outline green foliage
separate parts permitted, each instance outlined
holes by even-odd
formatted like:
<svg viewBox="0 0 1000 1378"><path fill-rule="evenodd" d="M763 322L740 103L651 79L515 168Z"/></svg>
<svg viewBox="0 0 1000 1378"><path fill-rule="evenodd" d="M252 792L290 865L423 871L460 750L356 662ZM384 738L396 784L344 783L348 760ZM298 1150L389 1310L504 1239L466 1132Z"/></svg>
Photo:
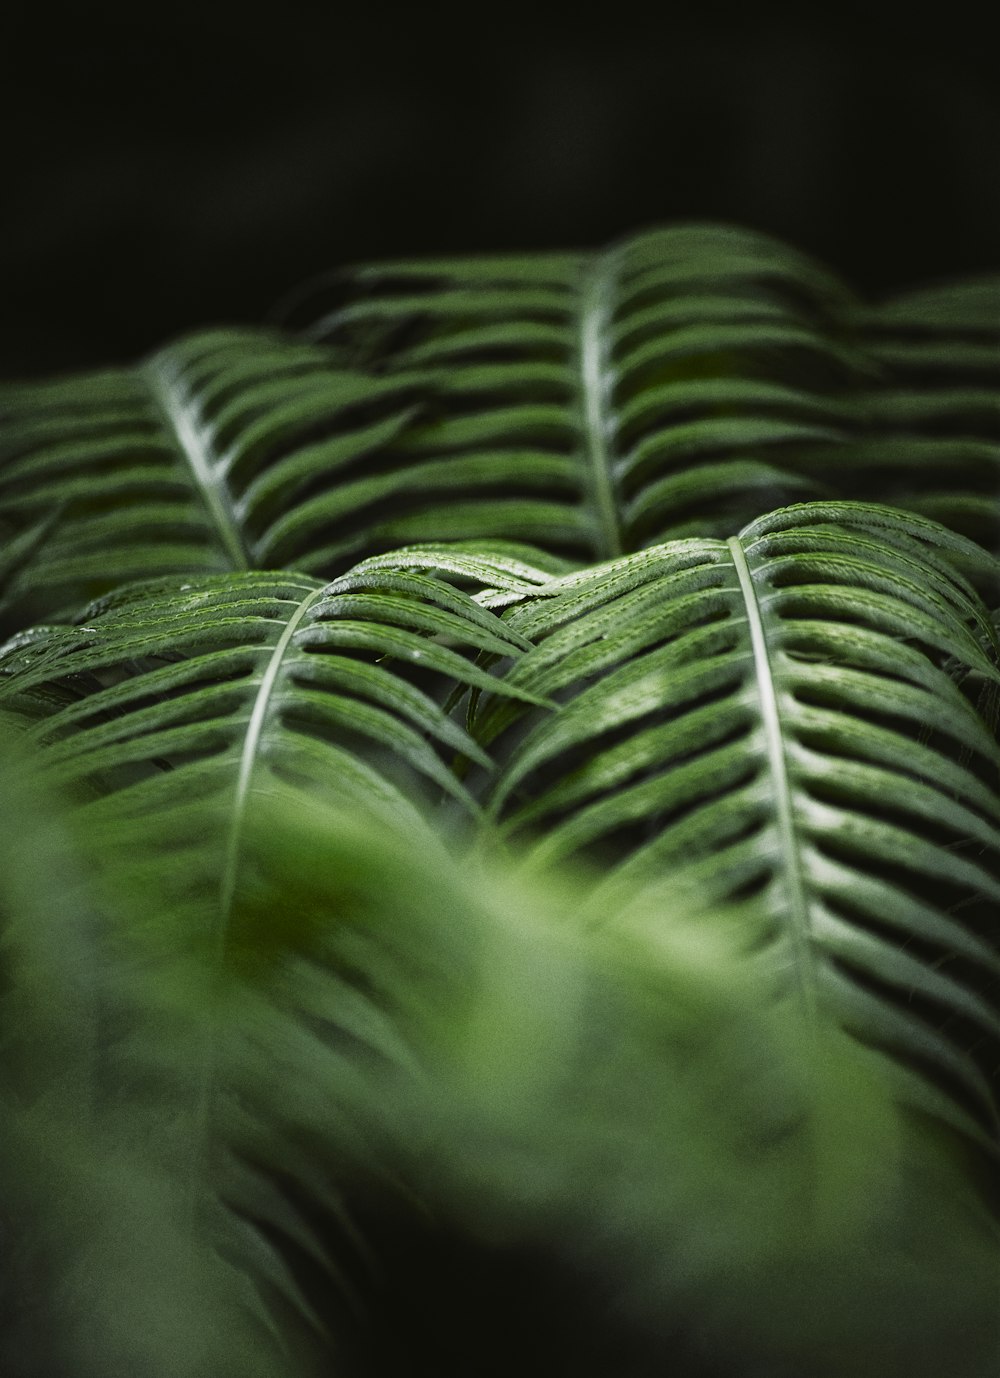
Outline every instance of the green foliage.
<svg viewBox="0 0 1000 1378"><path fill-rule="evenodd" d="M10 1373L214 1378L344 1372L660 1372L766 1378L993 1374L1000 1349L997 1160L1000 1143L1000 797L995 280L917 292L874 308L787 247L734 230L695 226L648 233L603 253L363 266L314 285L289 308L287 329L201 332L131 369L0 389L0 521L6 530L0 696L5 721L0 879L2 1325ZM549 1336L512 1326L538 1290ZM477 1275L493 1309L470 1302Z"/></svg>
<svg viewBox="0 0 1000 1378"><path fill-rule="evenodd" d="M760 235L712 226L650 231L602 253L375 265L346 272L304 294L289 317L313 342L273 330L213 330L182 339L135 368L1 388L0 513L14 541L7 592L12 626L71 610L120 582L164 574L283 568L331 579L363 556L424 540L528 541L577 562L591 562L688 534L727 537L761 513L790 502L838 497L891 503L922 511L1000 551L997 492L1000 278L913 293L873 309L805 257Z"/></svg>

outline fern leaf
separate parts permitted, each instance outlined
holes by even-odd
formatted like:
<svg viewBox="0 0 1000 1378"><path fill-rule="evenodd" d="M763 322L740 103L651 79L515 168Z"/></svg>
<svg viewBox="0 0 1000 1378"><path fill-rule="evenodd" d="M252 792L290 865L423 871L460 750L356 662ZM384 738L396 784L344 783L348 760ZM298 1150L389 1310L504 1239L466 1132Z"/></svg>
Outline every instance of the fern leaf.
<svg viewBox="0 0 1000 1378"><path fill-rule="evenodd" d="M506 673L504 681L559 703L557 713L484 697L473 730L501 768L476 788L508 836L526 839L538 863L578 854L637 878L678 871L705 900L756 899L772 918L766 956L780 988L795 990L804 1007L834 1009L845 1026L897 1058L912 1096L987 1145L996 1143L997 988L1000 966L993 915L1000 893L1000 753L992 730L998 682L996 637L987 612L948 558L970 559L970 543L923 519L862 504L809 504L760 518L732 540L677 541L552 581L514 606L506 618L535 644Z"/></svg>

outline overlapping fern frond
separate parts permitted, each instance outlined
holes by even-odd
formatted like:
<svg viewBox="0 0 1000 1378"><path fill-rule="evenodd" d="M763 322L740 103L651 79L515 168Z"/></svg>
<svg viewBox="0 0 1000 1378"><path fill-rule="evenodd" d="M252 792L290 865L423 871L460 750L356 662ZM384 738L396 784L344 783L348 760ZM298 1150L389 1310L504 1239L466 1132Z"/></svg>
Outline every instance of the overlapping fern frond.
<svg viewBox="0 0 1000 1378"><path fill-rule="evenodd" d="M691 226L644 233L603 252L381 264L345 271L305 292L278 329L202 331L131 369L0 388L1 704L17 737L0 834L1 1237L15 1241L0 1308L18 1378L140 1372L182 1378L408 1370L383 1311L401 1238L458 1235L474 1250L530 1249L598 1298L606 1323L696 1378L726 1370L847 1378L937 1376L946 1344L964 1378L989 1378L997 1340L1000 1107L1000 795L995 281L910 293L873 308L802 254L742 230ZM436 1373L468 1372L466 1340L449 1338L451 1287L430 1281L420 1295L446 1300L425 1338ZM581 1340L579 1372L619 1362ZM516 1340L496 1372L525 1366Z"/></svg>
<svg viewBox="0 0 1000 1378"><path fill-rule="evenodd" d="M884 502L907 507L945 523L1000 555L1000 389L1000 277L986 277L911 291L863 314L867 351L877 360L883 382L865 398L870 430L867 442L856 447L857 461Z"/></svg>
<svg viewBox="0 0 1000 1378"><path fill-rule="evenodd" d="M501 656L520 653L530 644L491 612L445 582L418 572L362 570L325 585L304 575L252 573L139 583L90 606L83 625L43 627L14 638L0 662L0 702L34 723L29 735L39 747L39 768L61 780L106 795L125 790L130 811L188 818L194 800L223 799L231 835L228 886L239 863L241 821L250 793L274 776L318 791L406 812L421 795L446 793L474 812L476 805L460 782L454 758L490 765L489 759L441 702L462 687L509 692L474 661L476 651Z"/></svg>
<svg viewBox="0 0 1000 1378"><path fill-rule="evenodd" d="M691 226L648 232L597 254L367 265L335 275L290 307L286 319L383 376L414 377L430 365L439 371L432 410L402 448L452 457L457 488L469 460L491 454L512 461L506 494L518 493L525 522L533 510L542 545L558 544L587 562L687 534L724 536L764 510L794 500L835 496L901 505L944 521L996 551L1000 548L996 461L1000 436L1000 287L995 276L908 292L874 305L865 302L819 265L764 236L722 227ZM406 531L422 539L448 534L437 511ZM570 527L534 489L550 473L550 498L576 512ZM464 536L481 520L478 509L465 513Z"/></svg>
<svg viewBox="0 0 1000 1378"><path fill-rule="evenodd" d="M289 568L330 579L366 555L416 541L462 539L523 542L582 564L685 535L725 536L763 511L791 502L836 497L888 502L927 512L996 549L997 364L1000 354L993 281L908 296L871 308L810 259L764 236L722 227L692 226L644 233L600 253L394 263L357 268L315 288L286 315L299 336L260 330L202 332L161 351L137 368L0 388L0 498L9 546L5 615L9 629L68 611L120 583L163 573Z"/></svg>
<svg viewBox="0 0 1000 1378"><path fill-rule="evenodd" d="M28 556L14 561L5 592L11 620L41 619L128 581L165 574L287 567L323 570L324 560L316 545L334 544L344 467L377 451L399 431L412 410L412 390L335 367L329 352L261 330L219 330L195 335L159 352L140 367L57 381L6 386L0 399L3 433L0 496L4 518L14 532L40 533Z"/></svg>
<svg viewBox="0 0 1000 1378"><path fill-rule="evenodd" d="M687 876L709 903L755 898L772 922L767 958L809 1006L822 1004L871 1043L898 1055L922 1102L995 1151L1000 1135L994 1071L1000 1057L1000 957L992 917L1000 897L1000 751L994 733L1000 671L996 634L984 607L951 560L989 565L989 556L933 522L865 504L809 504L760 518L735 539L683 539L562 577L444 546L374 558L326 587L303 576L212 576L189 586L139 585L88 610L83 627L43 629L19 639L0 663L3 700L32 717L40 770L122 796L131 812L177 820L190 846L193 800L223 799L228 836L221 885L222 927L241 863L243 819L251 793L278 777L361 801L366 794L429 814L443 795L499 821L506 836L540 834L539 859L584 854L636 877ZM468 729L448 703L476 691ZM454 647L469 647L497 662L491 674ZM483 581L478 601L446 580Z"/></svg>
<svg viewBox="0 0 1000 1378"><path fill-rule="evenodd" d="M344 300L326 309L314 300L309 333L395 380L434 369L429 415L401 443L411 462L447 458L452 466L451 501L415 514L401 534L416 538L511 534L592 562L691 530L711 533L747 512L826 492L824 484L782 457L846 438L851 424L850 384L864 376L866 361L839 324L837 311L847 292L816 265L772 241L738 232L694 227L644 234L600 254L376 265L344 274L334 285Z"/></svg>

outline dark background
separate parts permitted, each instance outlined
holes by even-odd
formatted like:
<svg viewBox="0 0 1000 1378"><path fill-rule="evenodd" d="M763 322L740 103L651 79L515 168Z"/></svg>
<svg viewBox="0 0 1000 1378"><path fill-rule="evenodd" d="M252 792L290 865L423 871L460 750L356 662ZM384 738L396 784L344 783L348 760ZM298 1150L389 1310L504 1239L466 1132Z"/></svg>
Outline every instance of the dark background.
<svg viewBox="0 0 1000 1378"><path fill-rule="evenodd" d="M183 0L160 9L107 5L72 18L40 7L9 18L0 72L5 150L0 221L0 376L24 376L133 358L187 329L227 320L260 320L286 290L321 270L369 257L489 250L594 247L644 225L681 218L720 218L768 230L817 255L869 294L1000 265L1000 106L995 51L963 3L902 15L860 4L756 7L659 5L654 18L611 5L600 20L483 5L447 13L427 7L274 5L266 15L248 7Z"/></svg>

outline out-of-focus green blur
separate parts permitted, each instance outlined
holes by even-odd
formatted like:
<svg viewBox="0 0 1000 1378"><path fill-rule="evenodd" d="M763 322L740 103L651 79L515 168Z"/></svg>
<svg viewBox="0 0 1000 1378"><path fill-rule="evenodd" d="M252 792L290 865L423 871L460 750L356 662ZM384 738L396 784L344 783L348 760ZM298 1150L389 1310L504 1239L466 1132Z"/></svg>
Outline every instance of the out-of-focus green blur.
<svg viewBox="0 0 1000 1378"><path fill-rule="evenodd" d="M191 882L149 838L142 871L158 856L159 883L137 890L124 825L95 828L36 785L16 752L5 772L0 952L4 978L2 1187L4 1371L26 1378L126 1374L284 1378L315 1373L611 1373L855 1378L952 1373L987 1378L996 1352L997 1242L996 1227L949 1143L892 1103L876 1057L773 994L754 966L754 912L700 913L665 886L589 911L581 875L519 876L321 803L275 789L256 800L246 839L246 862L222 940L207 944L192 921Z"/></svg>

